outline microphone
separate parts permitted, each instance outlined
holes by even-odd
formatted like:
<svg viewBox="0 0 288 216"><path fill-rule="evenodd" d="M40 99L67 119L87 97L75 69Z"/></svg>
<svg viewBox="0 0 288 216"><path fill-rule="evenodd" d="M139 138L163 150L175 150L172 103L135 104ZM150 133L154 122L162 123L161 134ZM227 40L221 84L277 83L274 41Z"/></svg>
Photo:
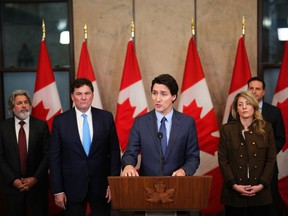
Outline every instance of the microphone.
<svg viewBox="0 0 288 216"><path fill-rule="evenodd" d="M163 137L163 133L159 132L158 131L157 136L160 140L160 142Z"/></svg>
<svg viewBox="0 0 288 216"><path fill-rule="evenodd" d="M163 163L162 148L161 141L163 137L163 133L162 132L158 132L157 135L157 136L160 141L160 152L159 150L160 154L159 153L160 161L160 176L163 176L163 169L162 165L163 167Z"/></svg>

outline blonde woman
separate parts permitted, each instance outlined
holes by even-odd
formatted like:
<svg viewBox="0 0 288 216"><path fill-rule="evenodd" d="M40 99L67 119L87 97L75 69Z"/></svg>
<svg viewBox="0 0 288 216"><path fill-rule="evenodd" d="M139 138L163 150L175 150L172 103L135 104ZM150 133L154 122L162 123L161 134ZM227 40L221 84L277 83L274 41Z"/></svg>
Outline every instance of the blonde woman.
<svg viewBox="0 0 288 216"><path fill-rule="evenodd" d="M273 132L271 125L264 120L259 110L258 102L251 92L244 91L237 94L234 99L232 106L232 114L236 121L228 123L222 126L220 134L220 139L218 153L218 158L219 164L223 177L223 184L221 200L225 207L225 216L251 216L253 215L270 216L269 206L272 202L270 187L270 183L273 175L276 156L276 150Z"/></svg>

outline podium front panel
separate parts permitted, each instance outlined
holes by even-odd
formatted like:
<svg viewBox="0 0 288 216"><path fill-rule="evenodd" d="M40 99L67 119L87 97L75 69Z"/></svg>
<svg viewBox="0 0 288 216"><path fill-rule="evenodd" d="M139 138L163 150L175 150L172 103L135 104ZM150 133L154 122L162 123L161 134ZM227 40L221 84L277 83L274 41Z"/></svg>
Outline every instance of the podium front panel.
<svg viewBox="0 0 288 216"><path fill-rule="evenodd" d="M211 176L196 176L174 177L170 176L136 177L111 177L108 177L112 198L112 209L131 210L187 210L185 211L200 209L207 207L212 178Z"/></svg>

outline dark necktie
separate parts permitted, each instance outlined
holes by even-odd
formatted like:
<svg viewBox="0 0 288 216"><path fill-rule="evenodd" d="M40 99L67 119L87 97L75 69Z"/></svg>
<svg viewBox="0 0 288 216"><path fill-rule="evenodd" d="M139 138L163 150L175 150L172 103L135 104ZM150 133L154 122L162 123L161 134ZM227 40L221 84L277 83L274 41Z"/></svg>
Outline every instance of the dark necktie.
<svg viewBox="0 0 288 216"><path fill-rule="evenodd" d="M83 120L83 135L82 133L83 137L82 136L83 140L83 146L87 156L89 155L89 154L91 143L90 131L88 122L87 117L87 115L86 114L82 114Z"/></svg>
<svg viewBox="0 0 288 216"><path fill-rule="evenodd" d="M19 130L18 140L18 144L20 159L21 171L24 176L26 172L27 158L27 146L25 130L24 130L23 126L25 123L24 121L20 121L19 123L21 126Z"/></svg>
<svg viewBox="0 0 288 216"><path fill-rule="evenodd" d="M163 136L161 140L161 144L162 148L163 157L165 156L167 147L167 136L165 123L166 119L164 116L161 121L160 130L159 130L162 134Z"/></svg>

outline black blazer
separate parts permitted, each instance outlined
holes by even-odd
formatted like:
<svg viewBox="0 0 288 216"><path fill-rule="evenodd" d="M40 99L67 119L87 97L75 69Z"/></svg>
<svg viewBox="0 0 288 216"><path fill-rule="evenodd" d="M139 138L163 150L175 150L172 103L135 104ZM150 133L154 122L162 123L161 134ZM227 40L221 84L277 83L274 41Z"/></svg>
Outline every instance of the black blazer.
<svg viewBox="0 0 288 216"><path fill-rule="evenodd" d="M49 145L49 141L50 135L48 127L45 121L40 120L30 115L29 130L29 134L28 149L26 175L25 177L35 177L38 181L34 187L39 189L44 187L47 194L48 186L48 163ZM15 128L15 122L14 117L0 123L0 172L3 189L5 193L12 194L19 193L19 190L13 187L12 185L15 179L22 177L21 172L19 154L18 146Z"/></svg>

